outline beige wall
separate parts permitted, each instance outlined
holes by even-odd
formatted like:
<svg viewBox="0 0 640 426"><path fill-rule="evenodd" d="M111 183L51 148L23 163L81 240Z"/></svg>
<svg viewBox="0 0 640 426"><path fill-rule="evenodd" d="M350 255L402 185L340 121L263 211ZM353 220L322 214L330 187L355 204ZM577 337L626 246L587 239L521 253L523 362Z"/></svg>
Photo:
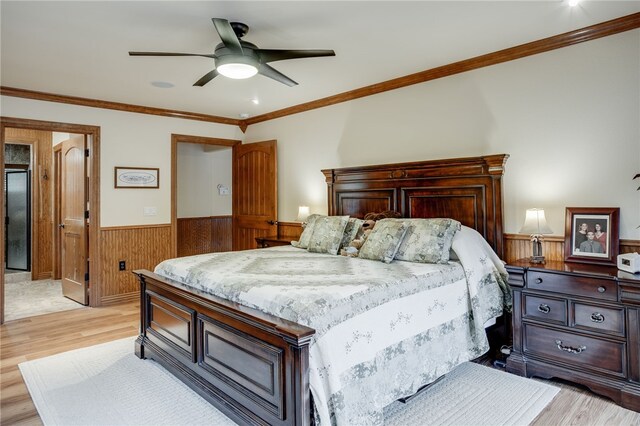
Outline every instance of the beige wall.
<svg viewBox="0 0 640 426"><path fill-rule="evenodd" d="M59 122L99 126L101 130L101 227L133 225L160 224L170 223L170 191L171 133L179 134L234 139L242 139L242 132L235 126L108 110L2 96L0 100L0 106L3 116ZM156 167L160 169L160 189L114 189L114 166L135 167ZM157 216L143 216L143 207L157 207Z"/></svg>
<svg viewBox="0 0 640 426"><path fill-rule="evenodd" d="M640 29L613 36L494 66L251 126L247 130L246 141L278 139L279 173L279 221L295 220L298 204L310 205L312 212L324 213L327 208L326 186L320 169L339 167L504 153L510 154L504 178L505 232L517 233L522 225L527 207L544 208L554 235L564 235L565 207L621 207L621 238L640 239L640 193L631 177L640 172Z"/></svg>
<svg viewBox="0 0 640 426"><path fill-rule="evenodd" d="M543 207L555 235L563 235L565 206L621 207L621 238L640 239L640 193L631 177L640 172L640 29L530 57L353 101L251 126L245 135L232 126L120 112L1 96L2 115L100 126L102 139L101 226L168 223L170 219L170 137L174 133L255 141L278 139L279 199L279 221L295 220L298 204L310 205L312 212L327 212L326 187L320 169L327 168L502 153L511 154L504 179L505 231L514 234L521 228L526 208ZM161 167L160 190L114 190L112 167L116 166ZM157 206L159 215L153 217L142 216L144 206Z"/></svg>
<svg viewBox="0 0 640 426"><path fill-rule="evenodd" d="M177 212L178 218L215 216L232 214L232 208L231 195L221 195L218 190L217 185L223 185L231 191L232 185L232 149L228 147L211 151L209 146L189 143L179 143L177 147Z"/></svg>

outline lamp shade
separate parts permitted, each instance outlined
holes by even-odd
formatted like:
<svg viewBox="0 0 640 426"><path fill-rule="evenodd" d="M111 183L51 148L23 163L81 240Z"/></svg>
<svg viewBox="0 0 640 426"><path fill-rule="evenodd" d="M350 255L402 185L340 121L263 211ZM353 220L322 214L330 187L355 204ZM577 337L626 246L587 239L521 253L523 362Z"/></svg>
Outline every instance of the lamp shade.
<svg viewBox="0 0 640 426"><path fill-rule="evenodd" d="M299 206L298 213L298 217L297 215L296 221L302 222L306 221L309 215L309 207L307 206Z"/></svg>
<svg viewBox="0 0 640 426"><path fill-rule="evenodd" d="M526 214L525 221L519 233L534 234L552 234L553 232L548 225L546 221L544 210L542 209L532 208L534 209L527 209Z"/></svg>

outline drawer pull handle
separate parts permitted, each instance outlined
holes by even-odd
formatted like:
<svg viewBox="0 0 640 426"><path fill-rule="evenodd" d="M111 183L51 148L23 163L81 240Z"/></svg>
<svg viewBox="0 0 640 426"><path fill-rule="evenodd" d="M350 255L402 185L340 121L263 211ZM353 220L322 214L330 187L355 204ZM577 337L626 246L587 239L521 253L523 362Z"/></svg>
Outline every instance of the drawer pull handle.
<svg viewBox="0 0 640 426"><path fill-rule="evenodd" d="M591 321L598 323L601 323L605 321L605 320L604 316L601 313L595 312L591 314Z"/></svg>
<svg viewBox="0 0 640 426"><path fill-rule="evenodd" d="M599 293L604 293L606 290L607 289L603 286L599 286L597 290L598 290Z"/></svg>
<svg viewBox="0 0 640 426"><path fill-rule="evenodd" d="M541 313L548 314L551 310L551 308L546 304L540 304L538 307L538 311L543 312ZM593 316L592 317L593 319Z"/></svg>
<svg viewBox="0 0 640 426"><path fill-rule="evenodd" d="M555 342L559 350L571 353L578 354L586 350L586 346L582 345L577 348L574 348L570 346L565 346L563 345L561 340L556 340Z"/></svg>
<svg viewBox="0 0 640 426"><path fill-rule="evenodd" d="M543 282L543 279L539 277L535 279L535 283L540 284Z"/></svg>

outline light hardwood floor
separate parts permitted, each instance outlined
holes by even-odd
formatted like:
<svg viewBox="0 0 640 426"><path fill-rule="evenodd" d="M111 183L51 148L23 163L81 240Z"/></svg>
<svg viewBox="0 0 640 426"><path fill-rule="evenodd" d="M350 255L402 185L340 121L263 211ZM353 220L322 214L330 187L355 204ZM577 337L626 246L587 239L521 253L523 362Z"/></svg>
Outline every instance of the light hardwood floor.
<svg viewBox="0 0 640 426"><path fill-rule="evenodd" d="M100 308L87 308L38 316L9 322L0 327L0 425L37 425L42 424L24 383L18 368L19 363L82 347L90 346L138 334L139 320L138 303L129 303L115 306ZM620 407L605 398L598 397L585 389L558 381L545 381L549 383L561 387L561 391L532 424L537 426L556 425L640 425L640 414Z"/></svg>

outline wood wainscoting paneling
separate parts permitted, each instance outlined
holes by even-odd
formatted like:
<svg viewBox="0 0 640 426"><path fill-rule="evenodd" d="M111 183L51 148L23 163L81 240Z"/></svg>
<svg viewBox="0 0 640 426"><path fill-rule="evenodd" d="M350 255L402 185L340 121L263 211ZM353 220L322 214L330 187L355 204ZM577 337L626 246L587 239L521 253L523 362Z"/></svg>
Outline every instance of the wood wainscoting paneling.
<svg viewBox="0 0 640 426"><path fill-rule="evenodd" d="M138 283L131 271L137 269L153 270L158 263L171 257L170 236L170 224L162 225L130 226L101 228L100 233L101 254L100 267L102 290L102 296L96 305L110 305L138 299ZM215 216L208 218L194 218L198 219L208 219L210 232L215 243L211 245L211 251L229 251L231 246L231 216ZM531 254L531 244L528 235L512 234L505 234L505 261L512 262L520 258L528 258ZM543 252L548 260L564 260L564 236L547 236L544 241ZM297 222L278 222L279 236L298 239L302 231L301 223ZM640 252L640 240L620 240L620 253ZM123 259L126 263L126 270L119 272L119 263Z"/></svg>
<svg viewBox="0 0 640 426"><path fill-rule="evenodd" d="M640 240L639 240L620 239L622 240L619 241L620 249L619 253L623 254L624 253L633 253L635 252L640 253Z"/></svg>
<svg viewBox="0 0 640 426"><path fill-rule="evenodd" d="M290 238L294 240L298 240L303 230L300 222L278 222L278 236L285 238Z"/></svg>
<svg viewBox="0 0 640 426"><path fill-rule="evenodd" d="M529 235L517 234L504 234L505 257L503 260L510 264L516 260L530 257L532 253L532 247ZM564 261L564 236L545 236L543 240L543 254L547 260L554 261ZM640 240L621 239L619 242L619 253L625 253L640 252Z"/></svg>
<svg viewBox="0 0 640 426"><path fill-rule="evenodd" d="M213 252L232 251L232 216L218 216L187 218L177 218L177 256L180 257Z"/></svg>
<svg viewBox="0 0 640 426"><path fill-rule="evenodd" d="M150 225L111 227L101 228L100 237L101 251L100 268L102 288L101 295L98 305L104 306L134 300L139 297L139 282L131 271L139 269L153 270L158 263L171 257L171 227L169 223L160 225ZM124 271L119 271L119 262L125 260L126 266Z"/></svg>

